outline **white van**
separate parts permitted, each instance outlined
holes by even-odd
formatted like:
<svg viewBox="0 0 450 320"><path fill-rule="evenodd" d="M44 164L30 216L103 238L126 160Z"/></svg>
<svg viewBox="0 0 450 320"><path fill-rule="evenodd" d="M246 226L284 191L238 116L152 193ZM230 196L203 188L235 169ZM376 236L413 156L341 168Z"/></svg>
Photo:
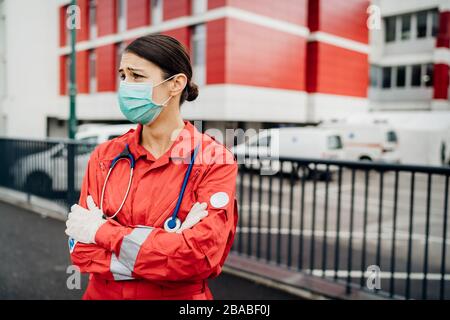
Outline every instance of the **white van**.
<svg viewBox="0 0 450 320"><path fill-rule="evenodd" d="M343 159L343 152L341 138L338 132L331 130L320 129L315 127L288 127L286 128L278 128L260 131L262 132L249 138L247 142L234 147L233 152L237 156L238 162L246 167L251 167L255 169L259 169L259 161L253 158L257 157L261 159L262 169L266 169L275 173L279 171L280 166L278 158L298 158L339 160ZM283 166L282 171L290 173L292 169L288 161ZM254 160L243 161L246 155ZM322 170L326 166L317 166L317 170ZM276 160L264 160L265 156ZM263 166L271 166L267 169Z"/></svg>
<svg viewBox="0 0 450 320"><path fill-rule="evenodd" d="M88 126L84 127L80 126L75 138L77 140L88 143L100 144L106 141L110 140L126 133L131 129L134 129L138 126L135 124L122 124L118 125L96 125Z"/></svg>
<svg viewBox="0 0 450 320"><path fill-rule="evenodd" d="M396 162L400 162L400 155L398 151L398 143L397 132L390 126L386 124L366 123L362 124L352 123L339 122L335 123L323 123L318 127L325 129L331 129L339 132L342 138L345 157L347 160L364 161L375 161Z"/></svg>

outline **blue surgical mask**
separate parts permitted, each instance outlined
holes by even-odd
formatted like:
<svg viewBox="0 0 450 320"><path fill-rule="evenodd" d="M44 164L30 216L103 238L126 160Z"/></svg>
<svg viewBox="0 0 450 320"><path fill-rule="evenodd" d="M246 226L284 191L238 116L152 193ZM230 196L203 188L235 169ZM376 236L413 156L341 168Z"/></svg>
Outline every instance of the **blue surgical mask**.
<svg viewBox="0 0 450 320"><path fill-rule="evenodd" d="M153 86L152 83L147 82L145 83L132 83L121 81L120 84L118 94L118 99L121 111L128 120L134 123L139 123L145 125L152 123L158 116L166 104L172 96L170 96L161 104L156 104L152 99L153 88L158 86L174 77L174 75Z"/></svg>

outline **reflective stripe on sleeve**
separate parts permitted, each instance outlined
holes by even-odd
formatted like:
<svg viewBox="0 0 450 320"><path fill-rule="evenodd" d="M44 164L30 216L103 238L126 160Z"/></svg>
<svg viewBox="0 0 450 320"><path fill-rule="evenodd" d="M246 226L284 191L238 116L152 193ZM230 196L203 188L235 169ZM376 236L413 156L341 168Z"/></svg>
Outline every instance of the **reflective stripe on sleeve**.
<svg viewBox="0 0 450 320"><path fill-rule="evenodd" d="M112 253L111 258L110 270L113 275L113 276L116 281L129 280L134 279L130 270L120 262L119 261L114 253Z"/></svg>
<svg viewBox="0 0 450 320"><path fill-rule="evenodd" d="M123 238L121 246L119 258L119 262L129 269L129 270L133 271L137 256L140 250L141 246L150 234L154 228L146 227L137 227L129 234Z"/></svg>

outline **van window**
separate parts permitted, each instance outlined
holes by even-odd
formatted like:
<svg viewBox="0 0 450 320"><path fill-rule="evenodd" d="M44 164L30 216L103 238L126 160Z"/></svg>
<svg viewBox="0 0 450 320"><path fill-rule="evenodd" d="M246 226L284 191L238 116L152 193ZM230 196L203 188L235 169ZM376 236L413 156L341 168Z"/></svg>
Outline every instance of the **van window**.
<svg viewBox="0 0 450 320"><path fill-rule="evenodd" d="M397 141L397 136L395 131L388 131L387 134L387 141L390 142L396 143Z"/></svg>
<svg viewBox="0 0 450 320"><path fill-rule="evenodd" d="M336 135L332 136L329 136L327 141L328 147L328 149L333 150L343 149L342 148L342 142L340 136Z"/></svg>
<svg viewBox="0 0 450 320"><path fill-rule="evenodd" d="M118 134L116 135L112 135L108 136L108 140L111 140L115 138L121 136Z"/></svg>
<svg viewBox="0 0 450 320"><path fill-rule="evenodd" d="M250 146L259 146L270 147L271 140L271 136L269 135L265 136L264 136L255 141L250 144Z"/></svg>
<svg viewBox="0 0 450 320"><path fill-rule="evenodd" d="M91 137L86 137L78 140L83 143L81 144L79 144L76 149L76 154L79 155L87 154L92 152L95 148L95 146L97 143L98 138L95 136L89 136Z"/></svg>
<svg viewBox="0 0 450 320"><path fill-rule="evenodd" d="M91 137L87 137L79 139L80 142L89 144L93 143L97 143L97 136L89 136Z"/></svg>

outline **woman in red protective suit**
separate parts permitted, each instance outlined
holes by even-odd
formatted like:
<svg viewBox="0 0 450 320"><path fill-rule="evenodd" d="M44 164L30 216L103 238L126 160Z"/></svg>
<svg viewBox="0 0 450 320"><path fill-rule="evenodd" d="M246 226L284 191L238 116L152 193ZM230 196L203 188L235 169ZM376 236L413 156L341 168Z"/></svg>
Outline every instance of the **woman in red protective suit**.
<svg viewBox="0 0 450 320"><path fill-rule="evenodd" d="M127 119L137 124L137 128L96 147L90 158L82 186L79 203L72 206L66 225L72 262L83 272L90 273L88 287L82 299L213 299L207 284L207 279L218 275L230 250L235 234L238 214L235 194L237 163L229 150L209 136L201 133L188 121L184 121L180 114L180 106L185 100L192 101L198 96L198 87L191 81L192 71L189 56L181 44L173 38L165 35L149 35L135 40L123 52L119 70L121 81L118 93L120 109Z"/></svg>

